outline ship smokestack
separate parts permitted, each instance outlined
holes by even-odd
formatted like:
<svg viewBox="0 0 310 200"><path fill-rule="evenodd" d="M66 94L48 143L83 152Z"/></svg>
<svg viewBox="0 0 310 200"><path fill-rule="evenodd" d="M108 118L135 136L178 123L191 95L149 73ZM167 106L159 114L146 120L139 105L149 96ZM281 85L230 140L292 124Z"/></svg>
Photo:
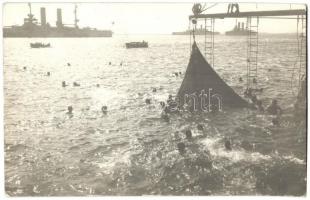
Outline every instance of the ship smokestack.
<svg viewBox="0 0 310 200"><path fill-rule="evenodd" d="M242 22L242 30L244 30L244 22Z"/></svg>
<svg viewBox="0 0 310 200"><path fill-rule="evenodd" d="M41 26L45 26L46 24L46 11L44 7L42 7L40 8L41 20Z"/></svg>
<svg viewBox="0 0 310 200"><path fill-rule="evenodd" d="M62 10L58 8L57 11L57 19L56 26L58 27L62 27L63 26L62 21Z"/></svg>
<svg viewBox="0 0 310 200"><path fill-rule="evenodd" d="M238 22L238 30L240 30L240 22Z"/></svg>

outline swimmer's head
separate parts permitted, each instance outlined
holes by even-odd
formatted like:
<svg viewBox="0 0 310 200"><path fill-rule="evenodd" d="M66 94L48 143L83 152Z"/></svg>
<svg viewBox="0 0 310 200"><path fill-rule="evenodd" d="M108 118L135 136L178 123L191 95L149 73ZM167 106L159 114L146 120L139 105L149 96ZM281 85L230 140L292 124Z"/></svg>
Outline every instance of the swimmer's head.
<svg viewBox="0 0 310 200"><path fill-rule="evenodd" d="M71 114L73 110L73 107L72 106L68 106L68 113L70 113Z"/></svg>
<svg viewBox="0 0 310 200"><path fill-rule="evenodd" d="M192 139L192 134L191 130L187 129L189 130L186 130L185 135L186 135L186 139Z"/></svg>
<svg viewBox="0 0 310 200"><path fill-rule="evenodd" d="M177 144L178 152L179 150L180 154L186 153L185 152L185 144L182 142L181 142Z"/></svg>
<svg viewBox="0 0 310 200"><path fill-rule="evenodd" d="M204 128L202 124L198 124L197 127L197 129L202 131Z"/></svg>
<svg viewBox="0 0 310 200"><path fill-rule="evenodd" d="M225 146L226 150L230 150L228 151L232 150L231 145L231 144L230 140L226 139L225 144Z"/></svg>
<svg viewBox="0 0 310 200"><path fill-rule="evenodd" d="M271 101L273 102L271 103L276 105L277 104L277 100L275 99L274 99Z"/></svg>
<svg viewBox="0 0 310 200"><path fill-rule="evenodd" d="M101 110L105 115L107 112L107 106L102 106Z"/></svg>

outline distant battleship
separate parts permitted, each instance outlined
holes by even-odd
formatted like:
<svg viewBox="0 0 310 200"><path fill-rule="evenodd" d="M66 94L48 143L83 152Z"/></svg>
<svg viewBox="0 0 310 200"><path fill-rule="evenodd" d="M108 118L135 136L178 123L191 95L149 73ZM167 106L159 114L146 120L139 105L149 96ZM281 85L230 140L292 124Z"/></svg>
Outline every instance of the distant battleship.
<svg viewBox="0 0 310 200"><path fill-rule="evenodd" d="M242 27L240 27L240 22L238 22L238 25L236 24L233 30L229 31L228 31L224 34L231 36L244 36L248 35L248 34L250 31L244 28L244 22L242 22ZM250 32L253 34L256 34L256 32L254 31Z"/></svg>
<svg viewBox="0 0 310 200"><path fill-rule="evenodd" d="M61 9L57 9L57 18L56 27L52 27L49 23L46 23L46 14L45 9L43 6L40 11L41 17L41 24L39 24L34 16L31 11L31 5L29 2L29 9L30 11L27 18L24 18L24 24L21 26L11 26L3 27L3 36L6 37L112 37L112 30L98 30L94 28L82 28L82 29L78 27L77 10L77 6L75 6L74 15L75 13L74 27L65 26L62 22L62 13Z"/></svg>
<svg viewBox="0 0 310 200"><path fill-rule="evenodd" d="M195 31L195 35L203 35L207 34L207 35L212 33L211 31L207 30L205 30L201 25L200 29L196 29ZM173 32L172 35L188 35L192 34L192 30L185 30L187 31L179 32ZM218 32L213 32L214 36L215 35L221 34Z"/></svg>

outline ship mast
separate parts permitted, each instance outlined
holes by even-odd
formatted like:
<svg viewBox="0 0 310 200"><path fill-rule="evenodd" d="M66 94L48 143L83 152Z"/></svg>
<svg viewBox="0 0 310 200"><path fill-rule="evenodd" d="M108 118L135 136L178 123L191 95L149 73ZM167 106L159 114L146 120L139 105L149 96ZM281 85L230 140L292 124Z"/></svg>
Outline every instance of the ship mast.
<svg viewBox="0 0 310 200"><path fill-rule="evenodd" d="M32 15L31 4L32 3L28 3L29 9L30 11L29 15Z"/></svg>
<svg viewBox="0 0 310 200"><path fill-rule="evenodd" d="M77 24L79 20L77 18L77 5L75 4L74 14L75 18L74 22L75 28L78 28L78 24Z"/></svg>
<svg viewBox="0 0 310 200"><path fill-rule="evenodd" d="M34 18L34 14L33 16L31 8L31 3L28 3L29 11L28 18L26 18L24 19L24 23L30 23L31 24L35 22L37 20Z"/></svg>

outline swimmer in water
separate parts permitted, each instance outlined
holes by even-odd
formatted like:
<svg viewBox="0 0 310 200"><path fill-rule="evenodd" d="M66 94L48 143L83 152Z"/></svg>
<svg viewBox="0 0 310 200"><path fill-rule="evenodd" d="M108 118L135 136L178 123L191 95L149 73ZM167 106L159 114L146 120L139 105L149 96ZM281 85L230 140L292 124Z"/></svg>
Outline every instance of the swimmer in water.
<svg viewBox="0 0 310 200"><path fill-rule="evenodd" d="M72 115L73 113L73 107L72 106L68 106L67 110L68 108L68 110L67 114Z"/></svg>
<svg viewBox="0 0 310 200"><path fill-rule="evenodd" d="M101 110L104 115L108 114L107 113L107 106L102 106Z"/></svg>
<svg viewBox="0 0 310 200"><path fill-rule="evenodd" d="M190 129L188 129L187 131L186 129L185 136L186 134L186 139L190 140L191 138L192 140L192 133Z"/></svg>
<svg viewBox="0 0 310 200"><path fill-rule="evenodd" d="M264 108L262 104L262 101L261 100L257 100L257 103L256 103L258 111L263 112L264 112Z"/></svg>
<svg viewBox="0 0 310 200"><path fill-rule="evenodd" d="M66 87L67 86L65 81L62 82L62 87Z"/></svg>
<svg viewBox="0 0 310 200"><path fill-rule="evenodd" d="M174 102L173 99L172 95L170 94L168 97L167 103L168 105Z"/></svg>
<svg viewBox="0 0 310 200"><path fill-rule="evenodd" d="M145 101L146 104L151 104L151 99L147 98Z"/></svg>
<svg viewBox="0 0 310 200"><path fill-rule="evenodd" d="M246 150L248 151L252 151L253 149L253 144L252 144L247 140L243 140L241 143L241 147Z"/></svg>
<svg viewBox="0 0 310 200"><path fill-rule="evenodd" d="M161 151L158 151L156 154L156 156L160 159L162 159L162 155Z"/></svg>
<svg viewBox="0 0 310 200"><path fill-rule="evenodd" d="M267 112L272 115L278 115L282 114L282 110L278 104L277 105L277 100L274 99L274 101L273 99L271 105L267 108Z"/></svg>
<svg viewBox="0 0 310 200"><path fill-rule="evenodd" d="M260 89L256 89L257 92L263 92L263 88L258 88Z"/></svg>
<svg viewBox="0 0 310 200"><path fill-rule="evenodd" d="M254 93L251 97L251 100L253 104L256 104L258 100L256 95Z"/></svg>
<svg viewBox="0 0 310 200"><path fill-rule="evenodd" d="M185 153L185 144L182 142L178 143L177 146L178 150L181 155Z"/></svg>
<svg viewBox="0 0 310 200"><path fill-rule="evenodd" d="M230 140L226 139L225 144L225 148L226 150L231 151L232 149Z"/></svg>
<svg viewBox="0 0 310 200"><path fill-rule="evenodd" d="M275 126L280 126L280 123L279 118L275 117L277 118L272 119L272 124Z"/></svg>
<svg viewBox="0 0 310 200"><path fill-rule="evenodd" d="M211 103L210 111L212 114L216 114L219 110L219 109L217 105L213 103L212 105Z"/></svg>
<svg viewBox="0 0 310 200"><path fill-rule="evenodd" d="M202 124L198 124L197 127L198 130L203 131L204 129L203 125Z"/></svg>
<svg viewBox="0 0 310 200"><path fill-rule="evenodd" d="M166 122L170 122L170 118L167 112L164 110L161 115L161 118Z"/></svg>
<svg viewBox="0 0 310 200"><path fill-rule="evenodd" d="M75 82L74 81L73 86L77 87L81 85L80 84Z"/></svg>
<svg viewBox="0 0 310 200"><path fill-rule="evenodd" d="M160 104L162 108L165 108L165 102L161 101Z"/></svg>
<svg viewBox="0 0 310 200"><path fill-rule="evenodd" d="M247 97L252 97L252 89L251 88L247 88L244 93L244 96Z"/></svg>

